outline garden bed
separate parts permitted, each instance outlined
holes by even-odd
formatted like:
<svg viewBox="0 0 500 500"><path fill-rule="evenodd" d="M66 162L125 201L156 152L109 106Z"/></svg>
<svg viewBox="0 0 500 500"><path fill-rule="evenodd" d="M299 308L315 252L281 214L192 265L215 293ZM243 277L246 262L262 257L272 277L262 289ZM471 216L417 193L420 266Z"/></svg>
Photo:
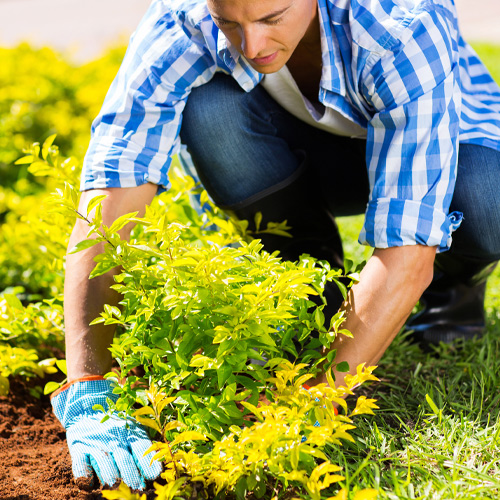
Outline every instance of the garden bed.
<svg viewBox="0 0 500 500"><path fill-rule="evenodd" d="M88 492L79 489L72 478L71 460L65 438L64 430L53 414L48 396L34 397L29 391L38 384L43 385L43 381L27 383L20 380L13 380L11 386L11 394L7 397L0 397L0 499L5 500L95 500L104 498L98 489Z"/></svg>
<svg viewBox="0 0 500 500"><path fill-rule="evenodd" d="M98 491L88 493L79 490L72 480L71 461L65 439L65 432L52 413L48 396L43 396L39 399L30 394L29 387L34 385L15 380L12 384L12 390L9 396L0 398L0 498L7 500L48 500L72 498L82 500L102 498Z"/></svg>

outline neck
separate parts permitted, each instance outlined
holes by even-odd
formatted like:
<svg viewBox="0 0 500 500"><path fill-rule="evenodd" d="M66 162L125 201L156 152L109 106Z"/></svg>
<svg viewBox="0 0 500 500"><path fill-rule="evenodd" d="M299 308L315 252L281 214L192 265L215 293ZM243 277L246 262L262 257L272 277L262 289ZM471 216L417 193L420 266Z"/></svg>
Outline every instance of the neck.
<svg viewBox="0 0 500 500"><path fill-rule="evenodd" d="M315 9L314 14L308 27L306 32L300 42L298 46L302 49L310 51L314 51L321 47L321 40L319 19L318 8L316 3L314 9Z"/></svg>

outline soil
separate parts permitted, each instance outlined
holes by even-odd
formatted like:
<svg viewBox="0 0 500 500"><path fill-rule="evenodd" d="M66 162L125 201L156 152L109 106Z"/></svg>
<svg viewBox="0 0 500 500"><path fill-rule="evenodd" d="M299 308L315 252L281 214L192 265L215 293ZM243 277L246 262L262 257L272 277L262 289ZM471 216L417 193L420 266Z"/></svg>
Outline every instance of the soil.
<svg viewBox="0 0 500 500"><path fill-rule="evenodd" d="M100 488L96 488L91 491L83 491L74 483L71 467L71 461L65 438L65 431L52 413L49 396L36 397L29 392L35 387L45 385L46 380L26 382L21 380L11 380L11 390L8 397L0 397L0 500L94 500L103 499ZM148 499L154 497L154 489L146 491Z"/></svg>
<svg viewBox="0 0 500 500"><path fill-rule="evenodd" d="M65 438L65 431L53 414L48 395L37 397L33 394L35 387L43 387L48 380L37 380L27 381L20 379L10 380L11 384L9 397L0 397L0 500L99 500L104 499L98 486L88 491L79 488L72 477L71 460ZM155 496L153 484L148 484L148 488L145 492L148 500L153 500ZM373 396L369 387L365 395L369 397ZM261 404L265 404L265 400L261 400Z"/></svg>

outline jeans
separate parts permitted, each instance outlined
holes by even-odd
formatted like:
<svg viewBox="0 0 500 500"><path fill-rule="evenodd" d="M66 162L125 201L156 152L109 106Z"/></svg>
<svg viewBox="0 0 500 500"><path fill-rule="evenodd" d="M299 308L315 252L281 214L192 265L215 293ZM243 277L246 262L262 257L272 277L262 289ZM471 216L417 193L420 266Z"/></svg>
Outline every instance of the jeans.
<svg viewBox="0 0 500 500"><path fill-rule="evenodd" d="M236 205L286 180L300 167L304 152L309 161L308 167L317 187L317 192L334 216L344 216L364 213L369 195L369 187L365 157L365 140L337 136L310 126L291 115L272 99L262 87L258 86L249 93L244 92L230 76L217 74L210 82L192 91L184 112L180 138L188 148L201 181L215 203L223 207ZM460 144L459 151L457 182L450 210L464 212L463 224L454 232L450 254L486 264L500 259L500 151L472 144Z"/></svg>

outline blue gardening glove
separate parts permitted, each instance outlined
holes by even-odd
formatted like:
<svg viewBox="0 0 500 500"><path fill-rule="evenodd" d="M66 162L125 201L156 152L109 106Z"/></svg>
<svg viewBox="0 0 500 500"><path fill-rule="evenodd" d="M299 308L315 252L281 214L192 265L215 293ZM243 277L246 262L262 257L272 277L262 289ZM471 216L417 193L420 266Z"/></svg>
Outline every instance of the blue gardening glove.
<svg viewBox="0 0 500 500"><path fill-rule="evenodd" d="M92 468L96 473L102 485L114 486L122 479L130 487L137 490L145 488L145 480L157 479L162 470L161 464L156 461L150 464L153 453L143 456L145 452L152 444L144 428L132 419L125 420L118 417L111 417L102 424L103 413L92 409L97 403L108 409L106 398L116 401L118 396L112 393L112 382L101 377L87 377L83 379L78 379L62 387L51 397L51 403L56 416L66 430L67 441L72 461L72 467L76 482L83 487L92 485Z"/></svg>

